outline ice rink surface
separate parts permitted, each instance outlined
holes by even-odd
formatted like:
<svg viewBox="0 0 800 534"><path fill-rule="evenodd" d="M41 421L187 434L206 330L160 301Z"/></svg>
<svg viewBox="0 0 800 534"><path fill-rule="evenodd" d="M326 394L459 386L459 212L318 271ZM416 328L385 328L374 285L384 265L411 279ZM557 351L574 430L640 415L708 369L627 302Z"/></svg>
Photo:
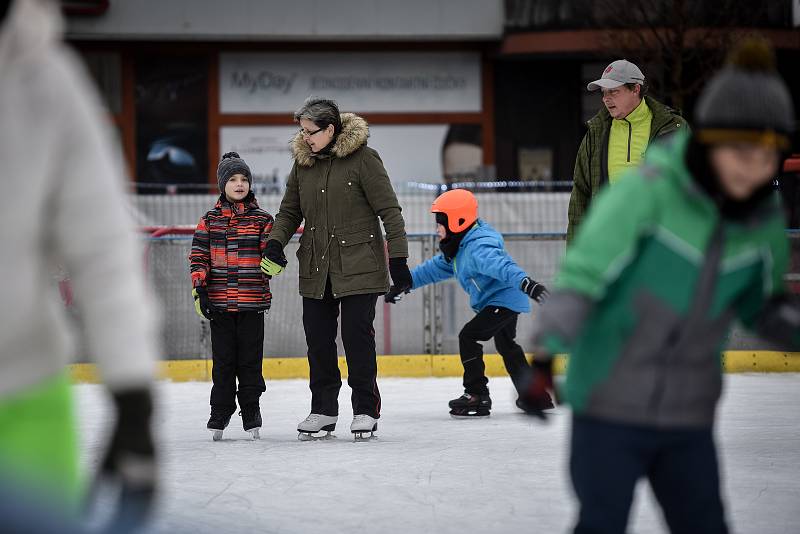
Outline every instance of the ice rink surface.
<svg viewBox="0 0 800 534"><path fill-rule="evenodd" d="M568 532L576 510L566 470L570 412L560 407L545 425L520 414L512 404L511 382L506 378L492 378L490 384L494 404L491 419L455 420L448 415L447 401L461 393L460 378L430 379L381 379L383 405L377 441L355 444L349 431L352 415L347 384L341 390L337 440L299 443L295 425L309 413L310 397L306 380L271 381L261 401L264 424L259 441L251 441L235 414L222 442L213 442L206 428L210 383L159 383L158 392L157 434L161 447L162 496L154 532L229 533L387 532L432 533ZM780 534L800 532L800 375L794 374L728 375L717 433L728 519L734 533ZM104 444L110 409L101 385L76 386L84 462L93 470ZM666 532L648 486L642 483L638 488L629 526L630 533Z"/></svg>

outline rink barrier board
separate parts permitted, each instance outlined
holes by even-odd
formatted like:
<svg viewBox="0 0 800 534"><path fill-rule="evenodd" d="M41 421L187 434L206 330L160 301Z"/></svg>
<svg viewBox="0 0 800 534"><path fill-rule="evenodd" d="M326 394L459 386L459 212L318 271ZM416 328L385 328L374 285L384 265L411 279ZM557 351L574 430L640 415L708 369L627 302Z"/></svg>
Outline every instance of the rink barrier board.
<svg viewBox="0 0 800 534"><path fill-rule="evenodd" d="M462 377L463 370L459 355L392 355L378 356L378 374L382 377ZM728 373L755 372L800 372L800 353L765 351L729 351L723 354L722 363L724 371ZM210 380L212 364L210 358L196 360L170 360L158 362L158 374L159 378L177 382ZM268 379L290 379L309 378L308 363L306 357L288 357L286 358L265 358L263 364L263 374ZM79 363L70 365L72 380L76 383L99 383L99 377L94 364ZM507 374L501 357L496 354L489 354L484 356L487 376L503 376ZM566 357L559 355L556 359L556 373L563 373L566 367ZM347 376L347 365L344 357L339 356L339 367L343 376Z"/></svg>

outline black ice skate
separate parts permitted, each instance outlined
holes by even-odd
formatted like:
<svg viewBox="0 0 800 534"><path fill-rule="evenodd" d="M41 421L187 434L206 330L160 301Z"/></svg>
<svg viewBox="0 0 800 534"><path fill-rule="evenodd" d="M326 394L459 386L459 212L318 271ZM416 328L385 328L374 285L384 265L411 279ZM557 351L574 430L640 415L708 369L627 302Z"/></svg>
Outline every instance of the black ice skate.
<svg viewBox="0 0 800 534"><path fill-rule="evenodd" d="M358 414L354 416L351 426L351 431L354 436L354 441L359 442L364 441L368 441L375 438L374 432L377 431L377 419L365 414Z"/></svg>
<svg viewBox="0 0 800 534"><path fill-rule="evenodd" d="M490 414L492 403L491 399L488 393L480 394L476 394L464 393L462 396L449 402L450 414L453 418L465 418L488 417Z"/></svg>
<svg viewBox="0 0 800 534"><path fill-rule="evenodd" d="M244 430L251 433L253 439L261 439L259 434L262 423L262 419L259 405L257 404L248 405L243 407L238 414L242 416L243 428Z"/></svg>
<svg viewBox="0 0 800 534"><path fill-rule="evenodd" d="M305 420L299 423L297 428L298 432L298 439L301 441L309 441L333 439L336 437L330 433L334 430L339 416L330 416L319 414L311 413Z"/></svg>
<svg viewBox="0 0 800 534"><path fill-rule="evenodd" d="M212 408L211 415L206 426L212 433L212 438L214 441L218 441L222 439L223 431L228 425L231 417L231 414L217 410Z"/></svg>
<svg viewBox="0 0 800 534"><path fill-rule="evenodd" d="M555 407L552 398L548 393L548 397L547 401L534 405L529 400L519 397L516 401L516 406L523 411L528 414L535 414L539 412L552 409Z"/></svg>

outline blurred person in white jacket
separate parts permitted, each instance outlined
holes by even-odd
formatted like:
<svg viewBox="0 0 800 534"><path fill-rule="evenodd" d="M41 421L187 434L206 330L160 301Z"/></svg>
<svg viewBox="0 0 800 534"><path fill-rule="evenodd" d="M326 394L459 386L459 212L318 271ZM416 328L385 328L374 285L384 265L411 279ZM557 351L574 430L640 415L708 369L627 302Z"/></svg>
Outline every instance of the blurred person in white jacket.
<svg viewBox="0 0 800 534"><path fill-rule="evenodd" d="M156 310L147 295L139 246L125 205L123 166L114 136L96 93L77 57L62 44L60 6L55 0L0 0L0 182L6 199L0 207L0 411L0 479L6 487L15 485L44 494L66 509L76 513L85 489L78 463L78 449L67 364L74 348L74 334L50 274L55 264L64 266L70 277L81 322L85 344L113 398L117 417L112 427L110 443L99 467L102 479L115 481L122 489L118 518L129 523L139 523L151 509L155 486L154 449L150 426L152 407L150 390L157 352Z"/></svg>

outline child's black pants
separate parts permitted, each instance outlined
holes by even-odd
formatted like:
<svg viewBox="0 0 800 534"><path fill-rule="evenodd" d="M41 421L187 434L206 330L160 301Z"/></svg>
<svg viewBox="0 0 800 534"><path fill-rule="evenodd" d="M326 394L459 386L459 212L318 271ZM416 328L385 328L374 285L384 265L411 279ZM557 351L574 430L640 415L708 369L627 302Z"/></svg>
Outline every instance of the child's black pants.
<svg viewBox="0 0 800 534"><path fill-rule="evenodd" d="M236 399L237 395L236 382L238 378L238 399L240 407L259 402L260 395L266 390L262 370L264 331L264 313L248 311L244 312L214 312L210 323L213 365L212 376L213 383L210 401L212 408L231 414L236 411Z"/></svg>
<svg viewBox="0 0 800 534"><path fill-rule="evenodd" d="M621 534L625 532L636 483L640 478L648 478L655 496L662 508L667 525L673 534L727 534L719 488L719 473L712 428L663 429L622 424L584 416L574 415L571 442L570 472L573 485L580 504L579 520L574 534Z"/></svg>
<svg viewBox="0 0 800 534"><path fill-rule="evenodd" d="M459 347L461 360L464 368L464 376L463 383L465 392L472 394L483 394L488 393L488 380L485 374L485 365L483 359L483 348L480 342L494 338L496 348L502 357L507 371L518 391L520 390L529 366L522 348L515 342L518 313L503 307L489 306L482 310L471 320L465 324L459 334Z"/></svg>

